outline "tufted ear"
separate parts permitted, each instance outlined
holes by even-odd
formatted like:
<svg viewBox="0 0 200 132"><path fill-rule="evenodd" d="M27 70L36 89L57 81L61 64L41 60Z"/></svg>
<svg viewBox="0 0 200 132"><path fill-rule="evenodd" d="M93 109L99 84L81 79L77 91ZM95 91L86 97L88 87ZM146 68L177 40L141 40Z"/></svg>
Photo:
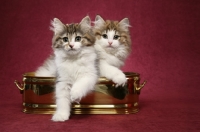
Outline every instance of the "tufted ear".
<svg viewBox="0 0 200 132"><path fill-rule="evenodd" d="M87 16L83 18L79 24L80 27L82 31L87 32L91 29L91 21L89 16Z"/></svg>
<svg viewBox="0 0 200 132"><path fill-rule="evenodd" d="M52 22L51 23L52 27L49 28L53 31L54 31L54 34L57 35L57 34L62 32L65 28L65 26L58 18L54 18Z"/></svg>
<svg viewBox="0 0 200 132"><path fill-rule="evenodd" d="M103 18L99 15L97 15L95 19L94 26L95 29L100 29L104 26L105 22Z"/></svg>
<svg viewBox="0 0 200 132"><path fill-rule="evenodd" d="M121 29L126 31L130 31L129 30L128 28L132 26L129 25L129 19L127 18L125 18L121 20L118 24L118 25L120 28Z"/></svg>

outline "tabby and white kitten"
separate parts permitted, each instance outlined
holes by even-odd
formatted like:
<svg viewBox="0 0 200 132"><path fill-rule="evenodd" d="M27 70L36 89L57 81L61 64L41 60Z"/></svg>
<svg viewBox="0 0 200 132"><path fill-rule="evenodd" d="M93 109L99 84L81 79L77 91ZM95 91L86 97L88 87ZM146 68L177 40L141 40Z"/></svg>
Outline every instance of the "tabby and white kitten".
<svg viewBox="0 0 200 132"><path fill-rule="evenodd" d="M36 71L35 72L35 76L50 77L55 77L56 75L56 68L55 61L55 57L56 56L52 55L47 59L46 59L42 66L38 67Z"/></svg>
<svg viewBox="0 0 200 132"><path fill-rule="evenodd" d="M54 31L54 35L52 41L52 46L54 51L54 55L53 59L49 58L43 66L44 69L48 69L47 71L51 71L43 74L55 73L53 72L56 71L56 82L55 87L56 87L55 91L56 103L57 107L55 112L52 118L53 121L65 121L69 119L71 107L71 102L79 102L89 91L93 90L98 78L98 72L96 64L97 60L97 56L96 51L94 48L95 38L94 34L91 31L91 21L88 15L79 23L73 24L63 24L59 19L55 18L52 22L52 30ZM52 72L49 68L52 67ZM53 68L55 65L55 69Z"/></svg>
<svg viewBox="0 0 200 132"><path fill-rule="evenodd" d="M95 19L93 30L94 32L96 37L95 48L97 50L99 57L99 64L100 76L105 77L111 80L115 83L116 83L116 86L125 85L126 81L126 79L125 75L119 68L123 65L125 60L129 54L130 52L130 48L131 42L128 28L130 27L128 18L125 18L120 21L121 22L108 20L104 21L104 20L101 16L97 15Z"/></svg>

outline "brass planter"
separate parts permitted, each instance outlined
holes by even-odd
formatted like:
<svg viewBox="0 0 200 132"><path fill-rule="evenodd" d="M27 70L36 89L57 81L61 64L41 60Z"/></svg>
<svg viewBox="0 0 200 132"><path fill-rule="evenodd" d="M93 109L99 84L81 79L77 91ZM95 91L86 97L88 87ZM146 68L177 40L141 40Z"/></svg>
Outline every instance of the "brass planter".
<svg viewBox="0 0 200 132"><path fill-rule="evenodd" d="M139 97L140 91L145 85L146 81L140 85L140 78L138 73L127 72L125 73L127 80L127 84L123 87L115 88L115 84L111 81L105 78L99 78L98 84L96 84L95 90L89 94L80 101L80 104L75 104L77 103L72 104L72 114L126 114L137 113L139 110ZM33 72L24 73L22 83L20 83L17 81L14 82L22 94L23 110L24 113L41 114L53 114L56 108L54 96L54 91L55 77L39 77L35 76Z"/></svg>

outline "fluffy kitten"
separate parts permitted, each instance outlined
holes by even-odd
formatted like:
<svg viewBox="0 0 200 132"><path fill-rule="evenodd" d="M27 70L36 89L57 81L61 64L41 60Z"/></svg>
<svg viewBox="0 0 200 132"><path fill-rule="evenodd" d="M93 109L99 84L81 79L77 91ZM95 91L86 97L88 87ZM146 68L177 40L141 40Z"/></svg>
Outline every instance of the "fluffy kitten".
<svg viewBox="0 0 200 132"><path fill-rule="evenodd" d="M99 56L99 62L100 76L102 76L112 80L117 85L115 86L123 85L126 83L126 79L125 74L118 68L123 65L125 60L130 52L130 47L131 43L128 26L129 27L130 27L128 18L125 18L120 21L121 22L108 20L104 21L104 20L101 16L97 15L95 19L93 31L94 31L96 37L95 48L98 52Z"/></svg>
<svg viewBox="0 0 200 132"><path fill-rule="evenodd" d="M56 82L55 87L56 87L55 91L56 103L57 107L55 112L52 118L53 121L64 121L69 119L71 107L71 102L79 102L83 96L84 96L93 89L97 81L98 77L98 71L96 65L97 55L95 49L94 50L95 37L91 31L91 19L87 16L78 24L63 24L59 19L55 18L52 22L52 30L54 31L54 35L52 41L52 45L54 52L53 58L49 58L43 66L44 71L43 74L50 74L56 72ZM48 70L51 66L52 70ZM42 69L42 67L39 68Z"/></svg>
<svg viewBox="0 0 200 132"><path fill-rule="evenodd" d="M35 72L35 76L39 76L50 77L55 77L56 75L56 68L55 61L55 57L56 56L52 55L46 60L45 61L42 66L38 67L36 71Z"/></svg>

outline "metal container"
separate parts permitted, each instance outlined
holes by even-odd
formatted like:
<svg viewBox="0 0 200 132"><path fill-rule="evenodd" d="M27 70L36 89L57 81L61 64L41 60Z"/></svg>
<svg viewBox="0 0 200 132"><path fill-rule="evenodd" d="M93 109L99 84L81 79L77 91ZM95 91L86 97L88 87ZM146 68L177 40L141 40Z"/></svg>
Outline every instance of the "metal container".
<svg viewBox="0 0 200 132"><path fill-rule="evenodd" d="M79 104L73 103L72 106L72 114L126 114L137 113L139 110L139 97L140 91L145 85L146 81L140 85L140 75L137 73L129 72L125 72L126 78L127 78L127 82L125 86L116 88L114 83L106 78L99 78L98 82L95 87L95 90L90 93L85 97L81 100ZM23 74L22 84L18 80L14 82L22 95L23 109L22 107L24 113L41 114L52 114L55 112L56 104L55 105L54 91L55 77L39 77L35 76L33 72Z"/></svg>

